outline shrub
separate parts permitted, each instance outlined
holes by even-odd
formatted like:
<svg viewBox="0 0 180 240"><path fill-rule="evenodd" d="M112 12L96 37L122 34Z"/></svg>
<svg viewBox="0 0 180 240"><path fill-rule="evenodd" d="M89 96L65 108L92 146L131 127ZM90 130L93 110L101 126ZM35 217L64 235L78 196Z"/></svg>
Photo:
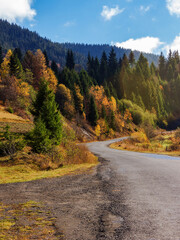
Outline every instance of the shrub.
<svg viewBox="0 0 180 240"><path fill-rule="evenodd" d="M19 137L16 137L9 131L10 127L8 125L4 128L3 139L0 144L0 156L8 156L10 155L12 159L14 155L17 151L18 151L22 150L25 146L25 142L24 139L20 139Z"/></svg>

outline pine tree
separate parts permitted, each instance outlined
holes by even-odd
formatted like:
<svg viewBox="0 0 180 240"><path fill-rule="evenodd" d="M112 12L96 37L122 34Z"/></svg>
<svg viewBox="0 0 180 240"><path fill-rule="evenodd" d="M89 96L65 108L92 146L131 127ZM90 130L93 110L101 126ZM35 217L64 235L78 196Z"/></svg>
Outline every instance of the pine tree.
<svg viewBox="0 0 180 240"><path fill-rule="evenodd" d="M166 63L165 56L164 58L162 51L161 54L159 58L159 74L162 80L165 80L166 72Z"/></svg>
<svg viewBox="0 0 180 240"><path fill-rule="evenodd" d="M3 56L2 47L0 45L0 66L3 61Z"/></svg>
<svg viewBox="0 0 180 240"><path fill-rule="evenodd" d="M28 137L30 140L30 146L31 146L33 151L39 153L44 153L49 151L51 147L51 141L49 137L49 132L46 127L45 123L42 120L40 116L36 121L35 123L35 127L31 133L30 133Z"/></svg>
<svg viewBox="0 0 180 240"><path fill-rule="evenodd" d="M18 78L21 78L23 73L23 69L21 64L17 56L17 55L12 54L10 58L10 64L9 62L10 70L10 75L12 75Z"/></svg>
<svg viewBox="0 0 180 240"><path fill-rule="evenodd" d="M48 132L49 138L52 144L58 145L60 143L62 136L62 119L59 111L58 110L57 105L55 101L55 96L53 92L49 89L48 84L47 82L43 81L41 82L40 88L35 101L33 104L34 110L33 108L32 114L34 115L35 119L35 125L37 121L40 125L39 120L43 121Z"/></svg>
<svg viewBox="0 0 180 240"><path fill-rule="evenodd" d="M99 116L96 104L93 96L91 96L90 102L89 117L88 117L90 122L92 126L96 126L97 122L97 121L99 118Z"/></svg>
<svg viewBox="0 0 180 240"><path fill-rule="evenodd" d="M131 51L129 55L129 62L131 67L133 67L135 63L135 59L133 51Z"/></svg>
<svg viewBox="0 0 180 240"><path fill-rule="evenodd" d="M101 117L105 120L107 120L106 110L105 109L104 104L102 107Z"/></svg>
<svg viewBox="0 0 180 240"><path fill-rule="evenodd" d="M56 77L58 77L59 71L58 67L55 61L53 60L51 64L51 68L55 74ZM47 62L46 63L47 65Z"/></svg>
<svg viewBox="0 0 180 240"><path fill-rule="evenodd" d="M103 82L107 79L108 67L107 56L105 52L105 50L102 54L100 65L100 78L99 83L100 85L104 83Z"/></svg>
<svg viewBox="0 0 180 240"><path fill-rule="evenodd" d="M112 111L111 110L110 117L110 122L109 127L113 129L114 130L116 130L115 121L115 113Z"/></svg>
<svg viewBox="0 0 180 240"><path fill-rule="evenodd" d="M46 50L43 51L43 52L46 62L46 66L49 67L49 61L48 56Z"/></svg>
<svg viewBox="0 0 180 240"><path fill-rule="evenodd" d="M17 56L20 62L22 61L22 53L20 48L15 48L13 52L14 55L18 55Z"/></svg>
<svg viewBox="0 0 180 240"><path fill-rule="evenodd" d="M74 69L75 66L74 57L72 50L68 50L66 58L66 67L70 69L70 70Z"/></svg>
<svg viewBox="0 0 180 240"><path fill-rule="evenodd" d="M108 76L111 77L114 75L117 69L118 64L117 63L116 53L115 52L113 48L112 47L110 54L109 53L108 64Z"/></svg>

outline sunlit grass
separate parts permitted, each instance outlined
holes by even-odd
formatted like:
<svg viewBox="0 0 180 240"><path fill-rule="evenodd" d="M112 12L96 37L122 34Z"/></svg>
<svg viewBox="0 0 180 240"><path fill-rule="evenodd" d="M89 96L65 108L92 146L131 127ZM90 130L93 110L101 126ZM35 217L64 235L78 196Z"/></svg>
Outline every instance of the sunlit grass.
<svg viewBox="0 0 180 240"><path fill-rule="evenodd" d="M93 163L89 164L90 163L83 163L85 164L80 164L68 165L58 169L46 171L41 171L35 170L28 165L23 165L7 166L0 167L0 184L12 183L17 182L22 182L35 180L47 178L61 177L65 175L72 174L77 174L87 170L97 165L97 163Z"/></svg>

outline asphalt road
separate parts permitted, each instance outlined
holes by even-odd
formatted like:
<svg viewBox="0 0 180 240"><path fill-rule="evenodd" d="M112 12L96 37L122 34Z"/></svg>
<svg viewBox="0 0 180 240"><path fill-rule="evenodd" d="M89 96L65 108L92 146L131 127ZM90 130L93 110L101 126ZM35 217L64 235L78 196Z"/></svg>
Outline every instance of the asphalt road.
<svg viewBox="0 0 180 240"><path fill-rule="evenodd" d="M110 211L113 215L108 217L108 221L110 221L114 227L114 233L112 239L135 240L180 240L180 158L175 158L161 155L137 153L112 149L108 148L109 144L118 140L110 140L112 141L89 143L87 144L88 148L94 153L104 159L108 162L108 169L106 166L106 172L103 180L106 180L111 186L111 192L113 196L111 200Z"/></svg>

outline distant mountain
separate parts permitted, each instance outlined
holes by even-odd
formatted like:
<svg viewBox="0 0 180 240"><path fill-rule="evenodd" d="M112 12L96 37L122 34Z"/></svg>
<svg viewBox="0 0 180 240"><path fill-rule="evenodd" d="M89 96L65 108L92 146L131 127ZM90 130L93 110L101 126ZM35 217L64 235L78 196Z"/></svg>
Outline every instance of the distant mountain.
<svg viewBox="0 0 180 240"><path fill-rule="evenodd" d="M62 66L64 66L66 61L66 54L68 49L70 49L74 52L75 58L76 63L86 67L87 57L89 51L92 56L96 56L100 59L103 51L105 51L108 55L110 51L112 46L107 44L99 45L80 44L70 43L57 43L47 39L47 38L40 37L37 33L21 27L15 24L11 24L4 20L0 20L0 44L5 50L9 49L20 48L23 54L28 50L34 51L38 49L45 50L47 51L48 56L50 60L54 60ZM129 55L130 51L129 49L126 49L114 47L114 49L118 58L122 58L124 53ZM143 53L144 56L148 59L149 63L154 62L156 66L158 63L158 56L153 54L149 54ZM138 51L134 51L135 58L138 59L140 54Z"/></svg>

